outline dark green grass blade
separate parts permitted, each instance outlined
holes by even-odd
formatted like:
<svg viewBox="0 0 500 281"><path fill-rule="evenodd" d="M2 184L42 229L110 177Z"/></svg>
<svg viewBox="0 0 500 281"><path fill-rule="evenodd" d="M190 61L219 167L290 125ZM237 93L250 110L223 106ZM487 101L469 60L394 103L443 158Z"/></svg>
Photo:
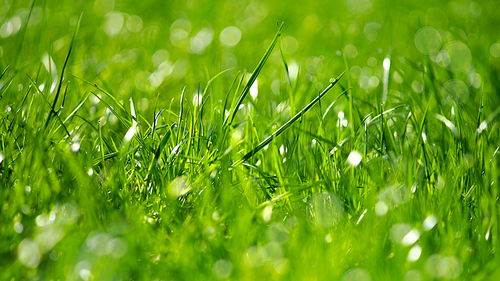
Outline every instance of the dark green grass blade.
<svg viewBox="0 0 500 281"><path fill-rule="evenodd" d="M293 117L278 129L249 152L243 156L240 160L232 164L232 168L236 166L247 160L267 145L275 138L285 131L295 122L299 119L312 107L339 81L346 71L344 71L325 88L322 92L305 107ZM337 101L341 96L345 94L343 91L336 99Z"/></svg>
<svg viewBox="0 0 500 281"><path fill-rule="evenodd" d="M238 110L244 99L248 93L251 87L257 78L264 65L270 56L278 40L281 35L281 31L284 24L283 22L277 32L271 44L265 54L260 61L251 76L249 80L246 84L242 92L237 101L235 106L232 110L230 119L229 120L229 124L232 124ZM224 122L224 126L226 126L228 122Z"/></svg>
<svg viewBox="0 0 500 281"><path fill-rule="evenodd" d="M10 67L10 65L8 65L0 75L0 80L2 78Z"/></svg>
<svg viewBox="0 0 500 281"><path fill-rule="evenodd" d="M73 49L80 26L83 15L83 12L82 12L76 26L76 29L69 47L68 53L65 60L61 73L59 81L58 86L54 100L52 104L51 110L45 124L45 128L47 128L52 116L57 114L56 113L55 108L60 95L64 76L65 70L69 61L70 56Z"/></svg>

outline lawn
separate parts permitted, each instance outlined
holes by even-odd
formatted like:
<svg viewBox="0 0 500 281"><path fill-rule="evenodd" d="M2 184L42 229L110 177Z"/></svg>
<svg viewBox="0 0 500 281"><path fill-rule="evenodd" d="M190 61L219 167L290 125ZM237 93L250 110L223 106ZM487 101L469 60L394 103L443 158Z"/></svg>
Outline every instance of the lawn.
<svg viewBox="0 0 500 281"><path fill-rule="evenodd" d="M0 17L0 280L452 280L498 280L500 274L499 238L500 124L500 9L496 1L423 1L355 0L302 2L241 0L137 1L123 0L69 1L1 0Z"/></svg>

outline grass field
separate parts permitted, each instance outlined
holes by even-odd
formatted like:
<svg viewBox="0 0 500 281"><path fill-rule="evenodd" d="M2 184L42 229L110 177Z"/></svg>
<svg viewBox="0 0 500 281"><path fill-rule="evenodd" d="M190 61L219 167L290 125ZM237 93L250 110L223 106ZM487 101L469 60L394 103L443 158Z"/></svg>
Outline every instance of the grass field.
<svg viewBox="0 0 500 281"><path fill-rule="evenodd" d="M85 1L25 1L1 0L0 15L0 280L488 280L500 279L499 237L500 127L500 9L495 1L425 1L353 0L304 2L228 0L153 1L107 0Z"/></svg>

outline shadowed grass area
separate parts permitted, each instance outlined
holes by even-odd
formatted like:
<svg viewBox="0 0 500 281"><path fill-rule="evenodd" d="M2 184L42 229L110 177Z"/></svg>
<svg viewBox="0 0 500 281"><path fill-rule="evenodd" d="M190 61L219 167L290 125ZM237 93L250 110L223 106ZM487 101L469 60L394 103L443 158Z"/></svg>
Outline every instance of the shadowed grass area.
<svg viewBox="0 0 500 281"><path fill-rule="evenodd" d="M378 0L321 1L307 4L247 1L193 1L168 3L97 0L93 2L6 1L0 8L0 280L259 280L494 280L499 276L497 251L499 235L498 215L500 80L500 44L495 31L498 21L496 3L423 1L402 3Z"/></svg>

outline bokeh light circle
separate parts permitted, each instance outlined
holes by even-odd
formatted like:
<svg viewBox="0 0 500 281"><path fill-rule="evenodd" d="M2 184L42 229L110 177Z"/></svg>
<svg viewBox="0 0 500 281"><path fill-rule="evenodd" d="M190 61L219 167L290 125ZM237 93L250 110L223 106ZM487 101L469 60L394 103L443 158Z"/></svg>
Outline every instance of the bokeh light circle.
<svg viewBox="0 0 500 281"><path fill-rule="evenodd" d="M415 45L418 51L424 54L432 54L437 52L441 46L442 42L441 36L437 30L431 27L423 27L416 32L414 39Z"/></svg>
<svg viewBox="0 0 500 281"><path fill-rule="evenodd" d="M221 33L220 36L220 40L223 45L228 47L232 47L238 44L242 36L241 30L233 26L228 26L230 27L226 27Z"/></svg>
<svg viewBox="0 0 500 281"><path fill-rule="evenodd" d="M472 57L471 52L467 45L462 42L458 41L453 41L444 46L443 51L444 55L440 56L442 57L441 61L446 68L452 72L456 73L465 71L472 61Z"/></svg>
<svg viewBox="0 0 500 281"><path fill-rule="evenodd" d="M469 97L469 91L468 87L462 80L456 79L451 79L444 84L442 90L442 95L446 102L451 103L452 103L454 100L457 104L462 105L467 102L467 101Z"/></svg>

